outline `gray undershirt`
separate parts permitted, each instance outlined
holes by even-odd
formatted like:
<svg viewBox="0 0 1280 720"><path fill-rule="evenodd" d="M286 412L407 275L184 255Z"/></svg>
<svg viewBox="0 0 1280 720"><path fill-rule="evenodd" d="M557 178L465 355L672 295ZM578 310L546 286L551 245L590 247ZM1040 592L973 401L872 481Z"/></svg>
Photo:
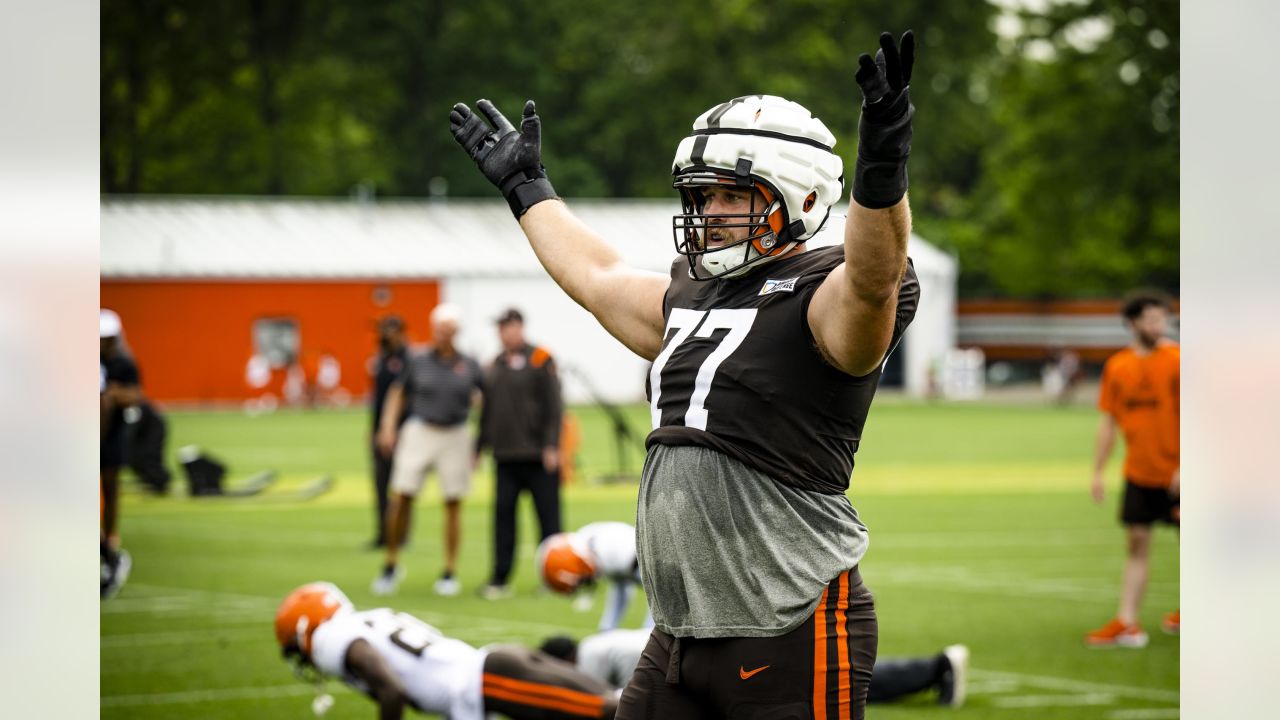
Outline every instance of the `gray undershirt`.
<svg viewBox="0 0 1280 720"><path fill-rule="evenodd" d="M657 446L650 448L642 477L637 508L637 549L643 583L657 628L677 637L767 637L785 634L804 622L813 612L826 585L840 573L856 565L867 549L868 533L845 494L831 495L794 489L722 453L699 446Z"/></svg>
<svg viewBox="0 0 1280 720"><path fill-rule="evenodd" d="M473 391L479 390L481 385L481 372L477 363L468 356L456 354L447 359L432 350L411 354L405 367L398 379L404 386L409 402L411 415L430 425L445 427L454 427L466 421L471 407Z"/></svg>

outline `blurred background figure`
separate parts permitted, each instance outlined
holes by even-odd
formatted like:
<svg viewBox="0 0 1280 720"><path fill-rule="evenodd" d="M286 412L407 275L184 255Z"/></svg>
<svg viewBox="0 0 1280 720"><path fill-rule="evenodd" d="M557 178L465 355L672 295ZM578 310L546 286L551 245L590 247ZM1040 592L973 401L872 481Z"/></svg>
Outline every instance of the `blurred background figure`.
<svg viewBox="0 0 1280 720"><path fill-rule="evenodd" d="M461 588L455 574L461 535L460 502L470 492L473 442L466 419L482 388L482 374L477 361L461 353L455 345L461 314L455 305L440 304L431 313L433 346L423 352L410 354L403 370L388 388L378 432L379 449L392 455L392 473L386 523L385 565L371 587L376 595L392 594L405 574L397 559L404 527L408 526L414 499L421 490L429 471L436 469L444 502L445 516L443 572L433 587L437 595L456 596ZM406 402L409 411L407 420L400 424Z"/></svg>
<svg viewBox="0 0 1280 720"><path fill-rule="evenodd" d="M304 407L309 401L307 374L300 359L296 354L290 353L286 361L282 393L286 406L292 408Z"/></svg>
<svg viewBox="0 0 1280 720"><path fill-rule="evenodd" d="M536 559L539 573L545 585L557 593L569 595L584 589L592 589L599 579L609 580L605 606L597 629L604 631L618 628L641 582L635 547L635 527L623 522L595 522L570 533L558 533L543 540L538 549ZM582 595L578 599L587 601L574 606L584 609L590 608L590 595ZM642 627L653 628L653 618L647 613Z"/></svg>
<svg viewBox="0 0 1280 720"><path fill-rule="evenodd" d="M391 314L383 317L378 324L378 352L370 361L369 371L373 386L370 395L371 422L370 439L376 505L374 538L370 543L370 548L381 548L385 545L388 495L392 464L391 451L384 451L377 442L379 426L388 392L407 364L407 353L404 321L399 315ZM403 407L396 421L398 428L408 418L408 407ZM409 524L403 528L404 540L408 539Z"/></svg>
<svg viewBox="0 0 1280 720"><path fill-rule="evenodd" d="M343 407L347 405L350 399L349 393L341 386L342 368L339 360L327 349L318 356L315 380L316 401L321 405Z"/></svg>
<svg viewBox="0 0 1280 720"><path fill-rule="evenodd" d="M157 495L165 495L173 475L164 462L168 435L168 421L155 404L143 397L136 407L136 419L129 423L127 460L129 468L133 471L145 491Z"/></svg>
<svg viewBox="0 0 1280 720"><path fill-rule="evenodd" d="M1083 374L1080 356L1070 348L1057 345L1052 348L1047 361L1041 369L1042 388L1046 397L1060 406L1067 406L1073 403L1076 391L1083 378Z"/></svg>
<svg viewBox="0 0 1280 720"><path fill-rule="evenodd" d="M1121 308L1125 323L1132 336L1132 345L1110 357L1104 368L1098 403L1102 416L1096 438L1094 471L1091 487L1092 498L1097 504L1104 500L1104 470L1114 445L1117 426L1125 438L1124 485L1120 516L1126 532L1127 550L1117 616L1101 628L1086 634L1085 643L1092 647L1144 647L1149 640L1139 621L1139 611L1148 580L1152 524L1161 521L1179 527L1180 467L1179 434L1180 400L1180 347L1166 336L1171 302L1164 294L1154 291L1140 291L1131 295ZM1162 617L1162 630L1173 635L1180 632L1180 611L1176 609Z"/></svg>
<svg viewBox="0 0 1280 720"><path fill-rule="evenodd" d="M102 571L100 593L105 598L114 595L124 583L131 566L131 557L122 549L118 521L120 469L127 464L128 445L129 439L125 411L135 410L141 400L139 370L124 346L122 321L118 314L108 309L100 309L100 475L101 521L100 558Z"/></svg>
<svg viewBox="0 0 1280 720"><path fill-rule="evenodd" d="M560 531L559 445L563 411L560 386L553 359L547 350L529 344L525 339L523 317L519 310L512 308L504 312L497 320L502 351L485 372L485 389L476 454L491 448L496 466L496 485L494 519L494 559L492 575L482 594L488 599L499 599L510 595L508 583L516 547L517 502L521 493L527 490L532 496L540 528L540 541Z"/></svg>
<svg viewBox="0 0 1280 720"><path fill-rule="evenodd" d="M278 405L278 400L269 388L272 378L272 369L269 359L263 354L255 353L247 361L245 371L245 382L249 390L249 396L243 402L243 406L246 413L252 416L274 411Z"/></svg>
<svg viewBox="0 0 1280 720"><path fill-rule="evenodd" d="M933 656L898 658L878 658L874 666L868 698L869 703L890 703L925 691L936 690L938 704L953 707L961 707L966 697L969 651L965 645L950 645ZM582 672L615 688L626 687L651 634L647 629L613 629L588 636L577 642L566 636L557 636L546 639L540 647L541 652L573 664ZM739 670L740 674L749 677L750 673Z"/></svg>

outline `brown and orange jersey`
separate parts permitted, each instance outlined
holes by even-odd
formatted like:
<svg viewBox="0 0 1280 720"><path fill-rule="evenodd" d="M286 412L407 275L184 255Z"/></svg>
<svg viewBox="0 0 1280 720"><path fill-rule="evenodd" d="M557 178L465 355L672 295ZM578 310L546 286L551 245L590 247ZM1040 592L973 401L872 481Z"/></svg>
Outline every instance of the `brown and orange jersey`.
<svg viewBox="0 0 1280 720"><path fill-rule="evenodd" d="M1126 445L1124 475L1136 484L1148 487L1169 487L1173 474L1179 467L1180 347L1169 341L1142 356L1129 347L1113 355L1104 366L1098 408L1114 418L1124 434Z"/></svg>

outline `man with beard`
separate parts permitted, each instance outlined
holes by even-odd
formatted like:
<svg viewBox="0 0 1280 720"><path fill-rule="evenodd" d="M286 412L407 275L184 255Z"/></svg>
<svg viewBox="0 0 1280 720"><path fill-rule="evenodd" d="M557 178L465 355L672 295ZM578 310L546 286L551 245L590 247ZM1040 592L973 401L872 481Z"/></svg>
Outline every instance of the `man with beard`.
<svg viewBox="0 0 1280 720"><path fill-rule="evenodd" d="M1126 530L1127 552L1117 616L1102 627L1085 635L1088 647L1143 647L1149 641L1138 620L1138 611L1147 585L1152 528L1154 522L1166 522L1178 528L1180 483L1179 454L1180 347L1166 336L1170 306L1168 299L1158 292L1146 291L1133 294L1123 305L1122 313L1133 340L1130 346L1112 356L1105 365L1100 389L1099 408L1103 413L1096 439L1095 465L1090 492L1096 504L1104 499L1103 471L1113 448L1117 426L1123 431L1125 440L1124 491L1120 516ZM1162 629L1169 634L1178 634L1180 621L1178 609L1162 617Z"/></svg>

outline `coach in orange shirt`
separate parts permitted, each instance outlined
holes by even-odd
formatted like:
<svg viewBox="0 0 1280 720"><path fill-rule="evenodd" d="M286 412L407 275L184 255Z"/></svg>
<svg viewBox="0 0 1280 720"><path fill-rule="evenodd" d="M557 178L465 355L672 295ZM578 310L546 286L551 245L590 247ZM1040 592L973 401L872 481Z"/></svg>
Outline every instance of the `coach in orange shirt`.
<svg viewBox="0 0 1280 720"><path fill-rule="evenodd" d="M1160 293L1146 291L1130 296L1121 310L1134 341L1130 346L1111 357L1104 366L1098 405L1103 414L1096 440L1095 463L1091 490L1094 501L1101 504L1104 496L1103 471L1113 448L1117 426L1123 431L1126 446L1124 467L1125 487L1120 518L1127 532L1127 556L1117 617L1085 637L1086 644L1093 647L1144 647L1149 639L1138 621L1138 611L1147 584L1152 524L1158 521L1179 525L1179 415L1180 347L1166 337L1170 307L1168 299ZM1180 615L1176 610L1163 617L1162 626L1166 633L1178 634Z"/></svg>

